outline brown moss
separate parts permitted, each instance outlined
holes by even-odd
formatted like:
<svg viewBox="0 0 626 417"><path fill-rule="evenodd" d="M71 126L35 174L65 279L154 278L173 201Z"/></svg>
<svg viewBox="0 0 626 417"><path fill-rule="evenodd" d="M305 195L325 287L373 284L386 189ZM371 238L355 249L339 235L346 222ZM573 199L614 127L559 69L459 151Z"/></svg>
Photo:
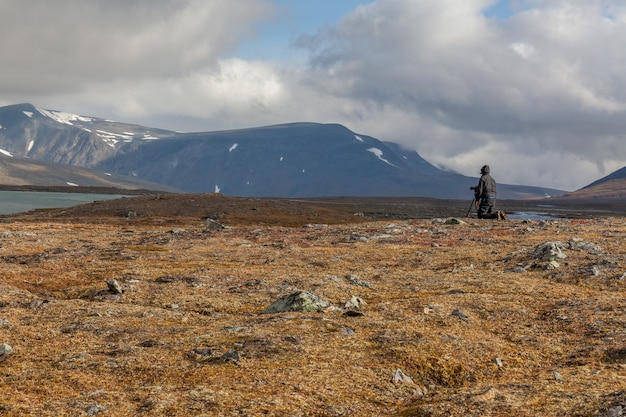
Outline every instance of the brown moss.
<svg viewBox="0 0 626 417"><path fill-rule="evenodd" d="M364 221L307 225L296 206L277 207L263 223L244 215L221 230L207 231L201 218L161 216L160 208L142 207L157 214L140 221L102 214L97 204L94 218L83 207L79 219L47 212L16 217L2 225L0 280L0 343L11 344L15 353L0 364L0 409L3 415L44 416L86 414L90 406L105 406L102 415L189 415L468 416L590 416L623 397L625 368L622 261L626 253L626 224L622 218L538 223L474 221L465 226L434 225L428 220ZM534 246L555 239L579 238L599 244L607 251L600 255L571 251L556 273L538 265L523 272L511 272L515 266L529 264ZM333 304L325 312L259 314L274 301L297 290L310 291ZM358 318L344 315L341 307L354 295L367 302ZM198 205L226 221L235 208L227 198L220 207ZM125 290L120 296L108 293L106 280L116 279ZM400 368L414 383L393 384L392 375ZM231 350L238 352L239 361L215 361ZM264 204L258 203L254 215L263 217ZM279 216L289 214L288 228ZM461 310L468 318L451 314Z"/></svg>

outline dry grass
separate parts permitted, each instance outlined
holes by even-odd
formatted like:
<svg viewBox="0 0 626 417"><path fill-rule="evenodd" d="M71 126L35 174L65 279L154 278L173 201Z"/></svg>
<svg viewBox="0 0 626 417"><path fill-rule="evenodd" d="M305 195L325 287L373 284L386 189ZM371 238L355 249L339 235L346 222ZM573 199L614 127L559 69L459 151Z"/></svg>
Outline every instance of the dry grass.
<svg viewBox="0 0 626 417"><path fill-rule="evenodd" d="M470 221L468 225L435 225L429 220L384 221L287 227L232 221L227 229L209 232L200 218L182 217L151 221L103 217L70 221L47 213L9 219L0 230L1 289L0 294L0 343L10 343L15 353L0 364L0 415L14 416L102 415L107 416L255 416L593 416L621 399L626 388L626 314L624 310L624 269L626 225L624 219L564 220L543 223ZM340 307L354 294L365 300L364 317L349 317L336 307L320 313L259 314L276 299L297 290L310 291ZM566 241L577 237L602 246L604 254L569 250L559 269L547 270L541 262L524 273L509 272L516 266L527 266L534 246L552 240ZM106 280L117 279L126 290L120 297L108 292ZM414 383L393 383L392 378L400 368ZM219 359L228 351L237 351L240 361ZM351 273L370 288L345 279ZM466 320L452 314L456 308L469 316Z"/></svg>

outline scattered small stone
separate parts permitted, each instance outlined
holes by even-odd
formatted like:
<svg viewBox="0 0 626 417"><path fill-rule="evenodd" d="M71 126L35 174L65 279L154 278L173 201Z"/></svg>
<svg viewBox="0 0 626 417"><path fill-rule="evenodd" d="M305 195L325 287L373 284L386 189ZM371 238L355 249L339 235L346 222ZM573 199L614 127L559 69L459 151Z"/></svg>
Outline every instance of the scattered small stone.
<svg viewBox="0 0 626 417"><path fill-rule="evenodd" d="M240 362L240 357L239 353L235 350L229 350L229 351L222 355L218 360L222 362L231 362L238 365Z"/></svg>
<svg viewBox="0 0 626 417"><path fill-rule="evenodd" d="M451 217L449 218L444 219L440 218L437 218L432 220L432 224L445 224L458 225L462 225L467 224L467 223L460 219L455 217Z"/></svg>
<svg viewBox="0 0 626 417"><path fill-rule="evenodd" d="M613 406L608 409L605 413L598 415L598 417L624 417L626 414L623 406L619 405L615 406Z"/></svg>
<svg viewBox="0 0 626 417"><path fill-rule="evenodd" d="M122 294L124 291L123 287L121 286L117 280L111 279L113 280L107 280L107 286L110 292L114 294Z"/></svg>
<svg viewBox="0 0 626 417"><path fill-rule="evenodd" d="M161 277L157 277L154 281L156 283L171 283L176 281L177 280L175 277L169 276L159 276Z"/></svg>
<svg viewBox="0 0 626 417"><path fill-rule="evenodd" d="M498 368L502 368L503 367L503 363L501 359L502 358L496 357L495 360L495 362L498 367Z"/></svg>
<svg viewBox="0 0 626 417"><path fill-rule="evenodd" d="M356 296L352 296L350 300L346 302L345 306L345 309L350 310L355 310L359 311L363 307L367 304L366 303L362 298Z"/></svg>
<svg viewBox="0 0 626 417"><path fill-rule="evenodd" d="M546 270L551 270L560 268L560 264L555 260L552 260L548 262L545 267Z"/></svg>
<svg viewBox="0 0 626 417"><path fill-rule="evenodd" d="M230 332L239 332L249 328L246 326L230 326L228 327L224 327L223 330Z"/></svg>
<svg viewBox="0 0 626 417"><path fill-rule="evenodd" d="M479 401L490 401L494 399L497 393L497 392L494 388L490 388L483 393L482 393L476 396L475 399Z"/></svg>
<svg viewBox="0 0 626 417"><path fill-rule="evenodd" d="M451 314L454 316L456 316L464 320L468 319L469 317L463 312L459 309L454 309Z"/></svg>
<svg viewBox="0 0 626 417"><path fill-rule="evenodd" d="M95 415L104 411L108 408L105 406L95 404L88 407L86 411L88 415Z"/></svg>
<svg viewBox="0 0 626 417"><path fill-rule="evenodd" d="M213 352L212 351L210 348L195 348L197 349L193 349L192 353L193 353L196 355L203 357L211 356Z"/></svg>
<svg viewBox="0 0 626 417"><path fill-rule="evenodd" d="M352 234L352 235L342 238L341 241L343 243L365 242L369 242L370 239L368 238L369 237Z"/></svg>
<svg viewBox="0 0 626 417"><path fill-rule="evenodd" d="M460 219L456 218L448 218L450 219L446 219L443 224L450 225L465 225L468 224L464 221Z"/></svg>
<svg viewBox="0 0 626 417"><path fill-rule="evenodd" d="M5 343L1 343L3 344L0 344L0 361L3 361L13 354L13 348L9 345Z"/></svg>
<svg viewBox="0 0 626 417"><path fill-rule="evenodd" d="M341 279L339 277L335 276L327 276L329 277L325 277L332 282L337 283L341 282Z"/></svg>
<svg viewBox="0 0 626 417"><path fill-rule="evenodd" d="M176 235L182 234L186 233L186 230L183 228L175 228L171 230L170 229L170 233Z"/></svg>
<svg viewBox="0 0 626 417"><path fill-rule="evenodd" d="M582 241L580 238L573 238L568 241L569 249L577 251L586 251L592 254L598 254L603 252L603 249L598 245L594 243Z"/></svg>
<svg viewBox="0 0 626 417"><path fill-rule="evenodd" d="M346 274L346 279L351 283L355 285L361 286L367 288L372 288L371 284L367 282L359 280L357 276L353 274L348 274L347 276Z"/></svg>
<svg viewBox="0 0 626 417"><path fill-rule="evenodd" d="M327 225L325 224L312 224L310 223L305 225L306 228L315 229L322 229L327 227Z"/></svg>
<svg viewBox="0 0 626 417"><path fill-rule="evenodd" d="M34 300L30 303L29 308L34 309L36 309L40 307L44 304L44 301L42 300L37 299L35 300Z"/></svg>
<svg viewBox="0 0 626 417"><path fill-rule="evenodd" d="M564 378L558 371L554 371L553 374L554 378L558 381L563 381L564 379Z"/></svg>
<svg viewBox="0 0 626 417"><path fill-rule="evenodd" d="M356 334L355 330L345 326L342 328L342 332L344 336L352 336Z"/></svg>
<svg viewBox="0 0 626 417"><path fill-rule="evenodd" d="M163 342L151 339L140 343L138 346L147 348L152 347L160 346L164 344Z"/></svg>
<svg viewBox="0 0 626 417"><path fill-rule="evenodd" d="M209 218L207 218L206 221L206 230L210 230L211 231L216 230L220 230L225 228L224 225L218 222L213 219Z"/></svg>
<svg viewBox="0 0 626 417"><path fill-rule="evenodd" d="M446 292L446 296L447 295L464 294L465 292L464 290L460 289L454 289Z"/></svg>
<svg viewBox="0 0 626 417"><path fill-rule="evenodd" d="M399 369L397 369L394 373L392 380L393 383L408 383L412 384L413 382L412 378L403 373L403 371Z"/></svg>

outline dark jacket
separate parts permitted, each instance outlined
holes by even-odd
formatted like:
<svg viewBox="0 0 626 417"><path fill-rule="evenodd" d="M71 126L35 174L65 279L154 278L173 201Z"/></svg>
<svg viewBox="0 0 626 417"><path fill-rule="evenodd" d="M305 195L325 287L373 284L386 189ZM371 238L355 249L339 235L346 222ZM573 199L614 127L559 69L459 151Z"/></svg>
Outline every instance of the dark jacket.
<svg viewBox="0 0 626 417"><path fill-rule="evenodd" d="M495 199L496 195L496 184L495 180L491 177L489 173L484 173L480 178L478 184L474 189L476 201L480 201L486 199Z"/></svg>

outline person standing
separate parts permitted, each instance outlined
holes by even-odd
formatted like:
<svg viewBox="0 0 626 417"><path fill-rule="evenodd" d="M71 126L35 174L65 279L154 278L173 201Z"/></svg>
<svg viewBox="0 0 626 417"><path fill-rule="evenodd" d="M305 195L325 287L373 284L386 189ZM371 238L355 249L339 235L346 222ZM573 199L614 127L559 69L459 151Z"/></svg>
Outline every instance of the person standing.
<svg viewBox="0 0 626 417"><path fill-rule="evenodd" d="M488 219L509 220L504 212L495 210L496 198L496 182L490 174L490 169L489 165L484 165L481 169L481 176L479 180L478 185L474 187L470 187L475 192L475 201L477 208L477 215L479 219Z"/></svg>

